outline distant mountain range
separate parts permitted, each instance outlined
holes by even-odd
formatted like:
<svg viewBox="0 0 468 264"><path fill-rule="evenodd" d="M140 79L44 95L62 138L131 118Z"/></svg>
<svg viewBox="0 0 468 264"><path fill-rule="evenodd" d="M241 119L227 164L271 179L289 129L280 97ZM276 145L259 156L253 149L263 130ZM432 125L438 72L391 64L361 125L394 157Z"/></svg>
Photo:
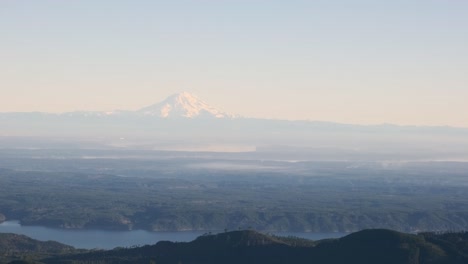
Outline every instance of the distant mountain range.
<svg viewBox="0 0 468 264"><path fill-rule="evenodd" d="M181 92L170 96L160 102L140 109L135 111L124 110L102 111L77 111L61 113L58 114L34 112L30 113L19 112L13 113L0 113L0 114L31 115L38 115L47 116L45 115L64 117L99 117L104 118L124 116L145 117L168 119L175 119L179 118L190 119L204 119L209 118L220 119L237 117L234 115L226 113L208 104L200 99L196 96L187 92Z"/></svg>
<svg viewBox="0 0 468 264"><path fill-rule="evenodd" d="M443 126L433 127L401 126L389 124L373 125L361 125L341 124L332 122L314 121L297 121L270 119L247 118L233 114L224 112L217 108L210 105L191 93L185 92L180 92L172 95L160 102L149 106L144 107L135 111L125 110L99 111L76 111L60 113L32 112L0 112L0 122L7 120L8 118L19 119L36 119L49 117L52 118L100 118L105 119L126 118L130 117L139 118L166 119L164 120L177 119L196 120L200 119L227 120L239 119L246 120L253 120L256 122L264 121L273 122L281 122L291 124L319 124L327 126L349 126L364 128L364 129L377 127L382 128L397 128L411 129L428 128L440 130L447 130L452 129L468 131L468 128L459 128Z"/></svg>
<svg viewBox="0 0 468 264"><path fill-rule="evenodd" d="M58 114L34 112L22 112L0 113L0 147L24 148L38 147L25 140L13 140L17 138L37 138L57 141L48 147L61 147L56 144L59 138L61 143L67 141L93 142L94 147L109 147L169 150L183 150L238 151L253 150L301 155L300 159L311 156L328 159L365 159L379 157L379 159L419 159L468 160L468 128L401 126L387 124L379 125L355 125L327 122L278 120L246 118L227 113L211 106L190 93L185 92L172 95L161 102L134 111L118 110L105 112L87 111L80 111Z"/></svg>

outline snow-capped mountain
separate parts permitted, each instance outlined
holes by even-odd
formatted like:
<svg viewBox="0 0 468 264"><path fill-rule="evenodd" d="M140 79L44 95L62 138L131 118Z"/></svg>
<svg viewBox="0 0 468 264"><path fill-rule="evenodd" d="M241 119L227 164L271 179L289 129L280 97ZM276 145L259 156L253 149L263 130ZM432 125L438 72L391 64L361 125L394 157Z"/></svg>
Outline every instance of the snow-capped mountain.
<svg viewBox="0 0 468 264"><path fill-rule="evenodd" d="M136 111L126 110L100 111L77 111L61 113L23 112L0 113L0 117L6 118L8 116L12 118L16 117L29 118L27 117L37 118L40 116L49 118L53 117L64 118L108 118L131 117L143 117L169 119L196 119L200 118L205 119L231 119L239 116L237 116L224 112L208 104L197 97L187 92L183 92L181 93L173 94L161 102L142 108Z"/></svg>
<svg viewBox="0 0 468 264"><path fill-rule="evenodd" d="M443 160L457 158L465 160L468 155L468 128L432 127L400 126L381 125L369 126L343 124L324 122L278 120L269 119L238 118L209 105L190 93L185 92L173 95L161 102L135 111L127 110L101 111L79 111L63 113L19 112L0 113L0 148L2 136L6 138L3 142L10 142L10 138L24 137L62 139L89 139L93 142L101 142L106 146L128 147L171 150L192 149L216 149L216 146L232 146L251 149L257 146L260 153L262 149L276 153L298 153L297 160L303 156L326 157L329 149L340 149L344 154L336 159L363 158L356 153L363 149L372 154L372 160L375 153L381 153L383 158L388 159L388 153L395 152L398 159L406 160L416 156L423 160L428 160L426 153L444 153L431 156ZM43 146L39 139L38 145L24 146L29 147ZM308 152L307 148L317 149L317 152ZM16 142L12 145L8 143L8 148L15 147ZM269 149L264 146L275 146Z"/></svg>
<svg viewBox="0 0 468 264"><path fill-rule="evenodd" d="M216 108L209 105L195 96L187 92L182 92L168 97L168 98L161 102L141 109L137 111L140 114L147 116L152 116L164 118L200 118L198 117L207 118L231 118L235 116L224 112Z"/></svg>

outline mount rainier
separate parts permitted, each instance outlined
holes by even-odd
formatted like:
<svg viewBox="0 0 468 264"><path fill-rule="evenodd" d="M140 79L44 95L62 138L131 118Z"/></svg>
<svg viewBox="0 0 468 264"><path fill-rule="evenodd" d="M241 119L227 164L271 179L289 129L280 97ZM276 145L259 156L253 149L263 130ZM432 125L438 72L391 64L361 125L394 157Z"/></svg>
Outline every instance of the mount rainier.
<svg viewBox="0 0 468 264"><path fill-rule="evenodd" d="M51 147L50 140L63 142L84 141L101 146L153 149L184 149L189 145L193 145L198 149L213 149L212 146L246 146L250 149L265 150L281 153L306 153L307 158L313 157L317 159L327 158L328 153L343 153L342 157L334 154L333 159L359 159L364 152L372 158L380 156L386 159L393 157L405 158L404 153L408 153L407 158L430 159L468 158L468 128L403 126L385 124L381 125L356 125L327 122L308 121L272 120L239 117L222 111L206 103L197 97L187 92L172 95L161 102L134 111L118 110L105 112L89 111L77 111L58 114L34 112L16 112L0 113L0 146L11 148L24 147L36 147L26 144L25 138L35 138L47 146Z"/></svg>

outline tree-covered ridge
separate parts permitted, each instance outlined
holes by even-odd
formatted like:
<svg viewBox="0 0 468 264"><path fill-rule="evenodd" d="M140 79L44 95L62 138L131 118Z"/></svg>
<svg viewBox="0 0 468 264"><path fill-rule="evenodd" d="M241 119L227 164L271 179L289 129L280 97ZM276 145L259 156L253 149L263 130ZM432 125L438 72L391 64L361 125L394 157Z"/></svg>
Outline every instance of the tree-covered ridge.
<svg viewBox="0 0 468 264"><path fill-rule="evenodd" d="M84 250L78 250L73 247L53 241L44 241L46 242L35 240L23 235L14 234L6 233L0 233L0 263L4 262L8 260L21 259L30 259L32 260L37 259L64 254L70 254L75 253L84 252Z"/></svg>
<svg viewBox="0 0 468 264"><path fill-rule="evenodd" d="M246 230L226 232L201 236L191 242L177 242L161 241L154 245L128 248L118 248L111 250L88 251L75 249L69 246L52 241L42 242L21 235L9 234L0 234L0 263L49 263L54 264L65 263L145 263L176 264L180 263L191 264L237 263L324 263L331 264L346 263L421 264L461 264L468 263L468 232L448 233L437 234L435 233L407 234L385 229L374 229L356 232L339 239L329 239L314 241L291 237L282 237L260 233L252 230Z"/></svg>
<svg viewBox="0 0 468 264"><path fill-rule="evenodd" d="M360 231L339 239L330 239L319 241L311 241L307 244L295 243L292 238L284 238L262 234L251 230L227 232L214 235L202 236L191 242L178 243L170 242L160 242L154 245L135 248L117 249L106 251L98 251L81 254L45 259L45 263L149 263L172 264L182 263L189 264L242 263L323 263L331 264L346 263L372 264L376 263L391 264L456 264L468 263L468 233L437 234L429 233L416 235L406 234L384 229Z"/></svg>

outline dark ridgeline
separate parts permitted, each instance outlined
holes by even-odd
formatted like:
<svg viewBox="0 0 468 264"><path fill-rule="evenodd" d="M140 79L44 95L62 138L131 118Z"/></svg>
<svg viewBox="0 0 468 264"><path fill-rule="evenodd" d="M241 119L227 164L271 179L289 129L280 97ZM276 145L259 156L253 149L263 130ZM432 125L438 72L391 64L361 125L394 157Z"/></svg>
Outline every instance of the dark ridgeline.
<svg viewBox="0 0 468 264"><path fill-rule="evenodd" d="M468 263L468 232L438 234L432 233L406 234L384 229L373 229L360 231L339 239L329 239L314 241L291 237L280 237L259 233L251 230L227 232L214 235L204 235L191 242L175 242L163 241L153 245L129 248L118 248L106 251L102 250L80 251L58 243L50 242L41 242L14 235L1 235L0 262L17 261L13 263L134 263L185 264L250 263L254 264L296 263L359 264L464 264Z"/></svg>
<svg viewBox="0 0 468 264"><path fill-rule="evenodd" d="M0 263L4 263L10 261L17 261L14 263L22 263L18 260L24 260L27 264L29 259L29 263L35 263L34 260L40 259L53 256L68 254L74 254L87 251L84 250L76 249L74 247L53 241L48 241L44 242L33 239L23 235L4 233L0 233Z"/></svg>

